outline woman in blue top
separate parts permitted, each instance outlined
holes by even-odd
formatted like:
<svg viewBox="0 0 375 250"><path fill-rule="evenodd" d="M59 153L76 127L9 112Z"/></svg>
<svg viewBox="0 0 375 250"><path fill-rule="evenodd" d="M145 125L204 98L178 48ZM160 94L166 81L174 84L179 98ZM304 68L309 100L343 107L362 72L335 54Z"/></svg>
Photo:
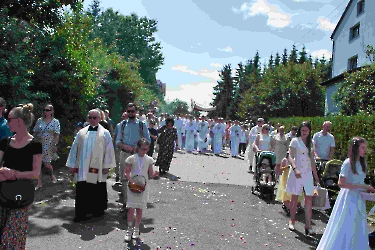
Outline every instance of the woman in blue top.
<svg viewBox="0 0 375 250"><path fill-rule="evenodd" d="M4 118L3 114L5 113L6 105L6 101L2 98L0 96L0 140L6 137L8 137L12 136L12 134L8 125L8 123L6 119Z"/></svg>
<svg viewBox="0 0 375 250"><path fill-rule="evenodd" d="M331 215L325 231L319 244L316 250L353 249L359 249L364 250L369 249L368 231L366 210L366 206L365 202L361 196L361 192L367 191L373 193L375 192L374 188L370 185L364 184L364 179L366 175L367 166L365 158L367 144L364 138L356 137L351 140L349 150L348 157L342 165L338 184L341 189L336 201Z"/></svg>

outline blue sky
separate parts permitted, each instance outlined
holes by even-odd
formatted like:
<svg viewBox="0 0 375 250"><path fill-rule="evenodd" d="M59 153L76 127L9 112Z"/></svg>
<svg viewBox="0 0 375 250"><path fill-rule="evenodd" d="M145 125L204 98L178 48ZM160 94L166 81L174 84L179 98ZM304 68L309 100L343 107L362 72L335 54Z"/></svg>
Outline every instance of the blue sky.
<svg viewBox="0 0 375 250"><path fill-rule="evenodd" d="M254 57L255 53L259 52L262 63L277 52L282 54L285 47L289 52L294 43L300 51L304 43L309 54L315 57L330 56L332 45L330 37L349 0L219 0L102 0L101 5L102 9L112 8L127 16L133 12L140 16L145 16L158 21L158 31L155 36L161 43L165 61L156 77L166 84L167 88L166 101L178 98L189 103L192 97L197 103L208 106L212 99L212 91L219 77L218 71L226 64L231 64L234 71L239 62L245 62ZM85 9L92 2L87 0L84 3Z"/></svg>

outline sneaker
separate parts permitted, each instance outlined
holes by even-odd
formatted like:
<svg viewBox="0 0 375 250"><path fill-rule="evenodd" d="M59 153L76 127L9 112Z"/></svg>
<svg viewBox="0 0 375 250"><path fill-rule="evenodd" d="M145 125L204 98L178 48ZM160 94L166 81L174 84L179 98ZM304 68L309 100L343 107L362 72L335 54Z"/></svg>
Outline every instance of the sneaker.
<svg viewBox="0 0 375 250"><path fill-rule="evenodd" d="M134 228L132 236L133 239L138 239L140 234L139 228Z"/></svg>
<svg viewBox="0 0 375 250"><path fill-rule="evenodd" d="M126 232L125 237L124 236L125 241L129 242L130 240L131 242L132 236L132 229L130 228L128 228Z"/></svg>

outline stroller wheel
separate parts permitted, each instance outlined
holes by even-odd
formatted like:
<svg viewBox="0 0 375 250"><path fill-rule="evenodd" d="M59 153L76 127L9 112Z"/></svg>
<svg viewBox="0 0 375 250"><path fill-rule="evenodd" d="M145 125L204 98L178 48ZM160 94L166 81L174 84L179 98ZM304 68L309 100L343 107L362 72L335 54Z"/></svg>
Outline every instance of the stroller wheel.
<svg viewBox="0 0 375 250"><path fill-rule="evenodd" d="M254 187L252 185L251 189L251 193L254 194L255 194L254 191Z"/></svg>

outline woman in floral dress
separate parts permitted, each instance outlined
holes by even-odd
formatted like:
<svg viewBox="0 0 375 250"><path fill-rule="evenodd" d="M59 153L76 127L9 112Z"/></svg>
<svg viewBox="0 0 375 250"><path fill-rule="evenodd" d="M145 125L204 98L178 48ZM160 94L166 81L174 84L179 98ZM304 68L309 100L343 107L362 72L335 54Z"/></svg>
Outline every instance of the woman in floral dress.
<svg viewBox="0 0 375 250"><path fill-rule="evenodd" d="M53 173L53 168L51 163L53 160L57 160L57 155L56 153L57 149L57 145L59 141L60 129L60 124L58 120L54 116L54 110L53 105L49 104L44 107L43 112L43 116L38 119L33 130L35 137L42 143L43 147L43 163L45 167L49 169L51 173L51 179L54 184L56 179ZM41 179L39 174L38 183L36 189L41 188Z"/></svg>
<svg viewBox="0 0 375 250"><path fill-rule="evenodd" d="M166 125L165 125L158 130L159 137L158 141L159 145L159 151L156 163L157 164L154 165L159 166L160 172L160 174L165 174L166 171L169 171L170 166L173 156L175 146L174 143L176 143L176 148L178 148L178 143L177 130L174 126L173 128L174 122L175 121L171 118L167 118L166 121Z"/></svg>

